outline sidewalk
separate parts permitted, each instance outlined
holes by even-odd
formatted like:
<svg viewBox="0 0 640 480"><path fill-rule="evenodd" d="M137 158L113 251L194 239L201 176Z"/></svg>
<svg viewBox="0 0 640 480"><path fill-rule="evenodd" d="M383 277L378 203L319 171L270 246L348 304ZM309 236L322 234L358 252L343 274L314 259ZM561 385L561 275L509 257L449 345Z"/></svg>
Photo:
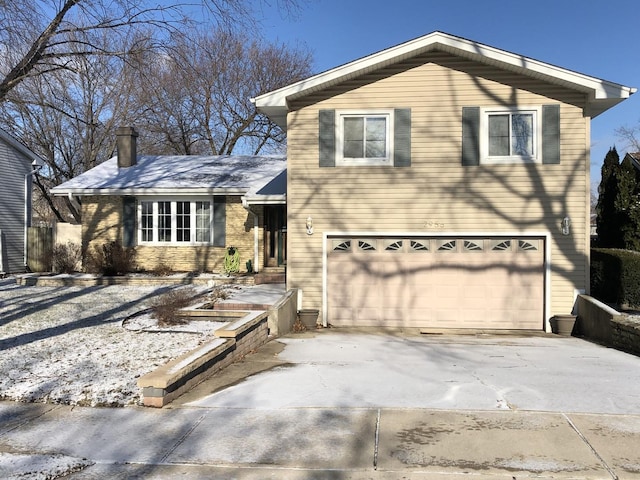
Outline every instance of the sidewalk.
<svg viewBox="0 0 640 480"><path fill-rule="evenodd" d="M73 479L106 478L114 479L183 477L192 479L219 478L255 479L270 478L299 479L305 478L366 479L428 478L433 479L490 478L631 479L640 477L640 416L548 413L513 411L444 411L424 409L356 409L297 408L273 410L201 408L153 409L132 408L104 409L0 402L0 451L33 455L56 454L58 462L83 459L88 467L67 477ZM9 479L13 473L4 453L0 453L0 477Z"/></svg>

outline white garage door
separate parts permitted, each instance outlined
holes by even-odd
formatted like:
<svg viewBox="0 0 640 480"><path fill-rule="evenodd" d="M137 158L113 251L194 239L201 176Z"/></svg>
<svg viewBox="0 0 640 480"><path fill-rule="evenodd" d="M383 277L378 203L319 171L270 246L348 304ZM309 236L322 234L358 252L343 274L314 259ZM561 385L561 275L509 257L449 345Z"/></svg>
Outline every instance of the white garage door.
<svg viewBox="0 0 640 480"><path fill-rule="evenodd" d="M348 238L328 238L327 279L328 323L337 326L376 326L434 328L514 329L543 329L544 293L544 240L539 238Z"/></svg>

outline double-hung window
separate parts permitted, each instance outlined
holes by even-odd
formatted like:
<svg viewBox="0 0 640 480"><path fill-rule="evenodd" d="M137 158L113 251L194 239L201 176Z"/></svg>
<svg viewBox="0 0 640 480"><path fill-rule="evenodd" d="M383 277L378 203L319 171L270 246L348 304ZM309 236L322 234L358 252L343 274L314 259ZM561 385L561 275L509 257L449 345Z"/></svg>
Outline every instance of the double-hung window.
<svg viewBox="0 0 640 480"><path fill-rule="evenodd" d="M355 111L338 111L336 126L336 164L347 165L393 165L392 157L393 147L393 111L387 110L376 111L371 112Z"/></svg>
<svg viewBox="0 0 640 480"><path fill-rule="evenodd" d="M540 120L541 116L537 108L523 108L521 109L486 109L482 111L480 143L482 163L540 162Z"/></svg>
<svg viewBox="0 0 640 480"><path fill-rule="evenodd" d="M138 237L141 244L210 244L212 237L213 222L212 213L212 202L208 200L176 199L140 200L138 209L139 221Z"/></svg>

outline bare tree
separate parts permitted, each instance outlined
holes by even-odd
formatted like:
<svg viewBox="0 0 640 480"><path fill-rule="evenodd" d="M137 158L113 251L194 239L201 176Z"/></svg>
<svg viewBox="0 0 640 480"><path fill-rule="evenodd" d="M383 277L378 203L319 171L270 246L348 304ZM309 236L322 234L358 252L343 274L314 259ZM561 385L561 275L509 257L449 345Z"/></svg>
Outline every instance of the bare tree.
<svg viewBox="0 0 640 480"><path fill-rule="evenodd" d="M252 22L248 8L252 0L200 0L201 9L216 18L219 33L188 40L178 27L188 24L193 27L183 31L198 32L198 24L183 17L187 4L150 8L144 5L152 0L0 0L0 55L0 123L48 163L35 180L42 200L57 221L80 220L80 206L76 200L52 198L48 189L80 174L112 156L115 149L114 130L117 125L136 124L145 133L140 146L151 153L229 153L240 143L255 152L272 143L276 145L285 137L277 127L256 113L248 98L262 91L277 87L309 73L310 58L307 53L282 46L264 46L232 31L233 20L242 25ZM277 5L293 8L299 0L280 0ZM226 58L234 52L242 58Z"/></svg>
<svg viewBox="0 0 640 480"><path fill-rule="evenodd" d="M629 151L636 152L640 152L640 122L634 126L630 127L624 126L619 128L615 130L617 136L623 143L623 148Z"/></svg>
<svg viewBox="0 0 640 480"><path fill-rule="evenodd" d="M27 78L38 76L61 70L75 70L75 62L79 56L107 55L124 57L142 46L125 41L141 31L151 32L155 41L160 45L172 31L180 31L180 26L194 21L189 18L197 15L215 21L220 26L230 27L251 22L250 7L253 3L249 0L196 0L196 2L172 3L162 6L152 0L14 0L0 2L0 103L8 93ZM96 42L95 38L101 36L101 32L108 32L113 37L119 37L123 42L113 42L110 49ZM278 0L278 6L286 10L296 9L298 0ZM121 44L127 45L127 49L122 48Z"/></svg>
<svg viewBox="0 0 640 480"><path fill-rule="evenodd" d="M74 177L93 167L111 156L115 147L113 135L116 126L123 123L136 114L131 89L132 82L128 81L133 61L125 62L116 57L104 56L79 56L74 60L73 70L63 69L49 72L46 76L36 76L27 78L8 93L0 108L0 120L7 129L46 161L47 165L35 179L42 199L57 220L80 219L79 204L69 199L53 199L48 192L50 188ZM101 40L94 39L94 43L102 45L104 49L111 48L111 39L106 33ZM48 217L42 212L38 212L42 218Z"/></svg>
<svg viewBox="0 0 640 480"><path fill-rule="evenodd" d="M228 154L239 152L256 154L281 147L285 139L284 133L264 116L258 114L249 98L295 81L310 75L311 55L303 49L293 49L284 45L270 44L252 39L243 34L220 30L193 38L179 37L168 55L146 61L147 68L142 71L140 85L144 93L142 101L148 107L138 126L154 139L154 145L145 145L148 152L179 154Z"/></svg>

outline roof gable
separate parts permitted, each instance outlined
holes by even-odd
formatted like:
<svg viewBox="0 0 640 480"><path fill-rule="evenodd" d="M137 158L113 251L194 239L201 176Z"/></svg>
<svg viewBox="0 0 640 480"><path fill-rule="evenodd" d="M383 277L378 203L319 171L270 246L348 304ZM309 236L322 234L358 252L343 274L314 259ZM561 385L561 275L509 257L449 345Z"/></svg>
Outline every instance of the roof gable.
<svg viewBox="0 0 640 480"><path fill-rule="evenodd" d="M0 128L0 139L19 152L26 163L30 163L32 161L36 161L40 164L44 163L42 159L19 141L14 137L4 130Z"/></svg>
<svg viewBox="0 0 640 480"><path fill-rule="evenodd" d="M281 127L286 129L286 118L289 102L298 98L323 90L408 59L432 51L437 50L509 71L566 87L584 93L588 98L587 115L595 117L635 93L636 89L572 71L553 65L459 37L440 32L434 32L429 34L340 66L252 99L258 109L267 115Z"/></svg>

